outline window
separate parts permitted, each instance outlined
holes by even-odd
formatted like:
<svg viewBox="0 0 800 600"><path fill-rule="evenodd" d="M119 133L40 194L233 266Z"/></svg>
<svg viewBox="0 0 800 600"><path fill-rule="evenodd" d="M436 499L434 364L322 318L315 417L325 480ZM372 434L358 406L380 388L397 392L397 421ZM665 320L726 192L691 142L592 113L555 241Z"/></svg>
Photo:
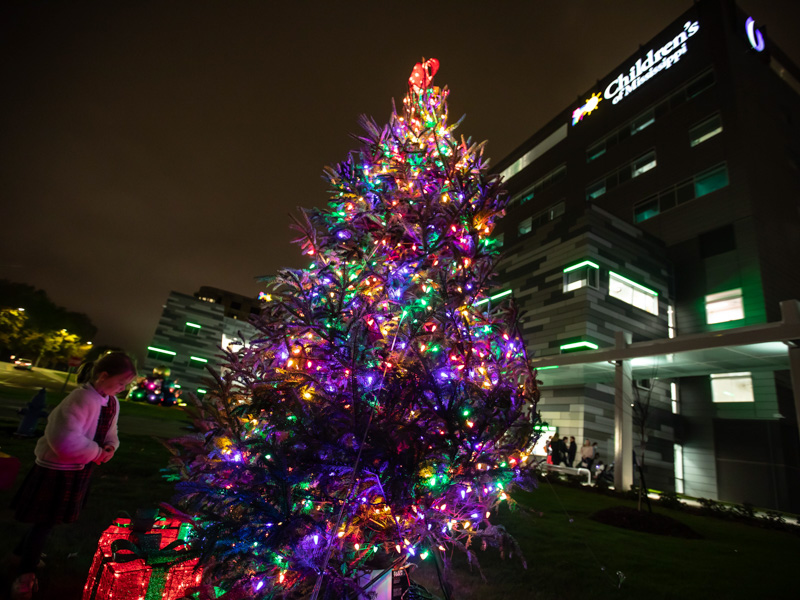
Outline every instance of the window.
<svg viewBox="0 0 800 600"><path fill-rule="evenodd" d="M654 151L649 152L631 163L631 177L634 178L645 173L650 170L656 167L656 156Z"/></svg>
<svg viewBox="0 0 800 600"><path fill-rule="evenodd" d="M640 309L658 316L658 293L613 272L609 272L609 295Z"/></svg>
<svg viewBox="0 0 800 600"><path fill-rule="evenodd" d="M752 378L750 372L741 372L737 373L711 374L710 376L712 395L712 401L716 403L739 402L754 402Z"/></svg>
<svg viewBox="0 0 800 600"><path fill-rule="evenodd" d="M605 175L603 179L597 181L589 185L586 189L586 200L593 200L604 194L608 191L629 180L643 174L652 169L657 165L655 151L650 151L631 162L623 165L617 169Z"/></svg>
<svg viewBox="0 0 800 600"><path fill-rule="evenodd" d="M587 162L591 162L606 153L606 144L605 140L604 140L588 148L586 152L587 158Z"/></svg>
<svg viewBox="0 0 800 600"><path fill-rule="evenodd" d="M163 362L172 362L176 354L174 351L148 346L148 350L147 357L159 360Z"/></svg>
<svg viewBox="0 0 800 600"><path fill-rule="evenodd" d="M687 99L693 98L705 90L711 87L714 83L715 79L713 71L710 70L696 78L686 86L685 91Z"/></svg>
<svg viewBox="0 0 800 600"><path fill-rule="evenodd" d="M689 130L690 147L694 147L715 136L723 131L720 114L715 114L715 115L696 125Z"/></svg>
<svg viewBox="0 0 800 600"><path fill-rule="evenodd" d="M184 333L188 335L192 335L197 336L202 328L199 324L191 322L186 322L185 324Z"/></svg>
<svg viewBox="0 0 800 600"><path fill-rule="evenodd" d="M562 126L527 152L520 158L499 174L504 179L509 179L517 174L562 140L566 138L567 134L567 125L563 124Z"/></svg>
<svg viewBox="0 0 800 600"><path fill-rule="evenodd" d="M236 310L240 310L242 306L241 302L236 301L232 301L230 305L231 309Z"/></svg>
<svg viewBox="0 0 800 600"><path fill-rule="evenodd" d="M563 270L563 292L569 292L586 286L597 289L598 285L598 280L599 266L591 261L585 261L571 266Z"/></svg>
<svg viewBox="0 0 800 600"><path fill-rule="evenodd" d="M706 320L707 324L713 324L737 320L744 318L743 300L741 288L734 289L705 296Z"/></svg>
<svg viewBox="0 0 800 600"><path fill-rule="evenodd" d="M207 364L209 360L201 357L194 356L190 356L189 365L190 367L198 369L204 369Z"/></svg>
<svg viewBox="0 0 800 600"><path fill-rule="evenodd" d="M580 341L561 345L559 349L562 353L569 352L579 351L588 349L595 350L599 348L597 344L587 341Z"/></svg>
<svg viewBox="0 0 800 600"><path fill-rule="evenodd" d="M596 199L606 193L606 185L605 180L601 180L592 184L586 188L586 200Z"/></svg>
<svg viewBox="0 0 800 600"><path fill-rule="evenodd" d="M659 208L659 196L652 196L634 205L633 209L634 211L634 222L639 223L654 217L658 215L660 211Z"/></svg>
<svg viewBox="0 0 800 600"><path fill-rule="evenodd" d="M539 194L563 180L566 175L566 166L563 164L534 183L513 200L519 199L520 204L524 204Z"/></svg>
<svg viewBox="0 0 800 600"><path fill-rule="evenodd" d="M634 135L643 130L647 127L655 122L655 116L653 108L647 111L633 120L630 125L630 134Z"/></svg>
<svg viewBox="0 0 800 600"><path fill-rule="evenodd" d="M502 248L504 244L504 233L500 233L502 234L497 235L495 239L498 248Z"/></svg>
<svg viewBox="0 0 800 600"><path fill-rule="evenodd" d="M727 168L725 164L723 164L706 171L695 176L694 181L694 185L695 199L727 186L729 182Z"/></svg>
<svg viewBox="0 0 800 600"><path fill-rule="evenodd" d="M518 226L518 235L524 235L530 233L532 229L532 217L528 217L528 218L520 222Z"/></svg>

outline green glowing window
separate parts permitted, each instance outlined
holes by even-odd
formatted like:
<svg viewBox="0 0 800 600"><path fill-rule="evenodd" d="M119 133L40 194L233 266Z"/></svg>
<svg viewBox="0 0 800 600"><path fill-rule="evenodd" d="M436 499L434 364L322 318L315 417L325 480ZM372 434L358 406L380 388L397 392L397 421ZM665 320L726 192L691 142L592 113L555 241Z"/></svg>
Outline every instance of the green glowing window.
<svg viewBox="0 0 800 600"><path fill-rule="evenodd" d="M659 205L659 196L654 195L634 205L633 209L634 213L634 222L639 223L657 216L660 212Z"/></svg>
<svg viewBox="0 0 800 600"><path fill-rule="evenodd" d="M653 108L647 111L633 120L630 125L630 134L634 135L643 130L655 122L655 116Z"/></svg>
<svg viewBox="0 0 800 600"><path fill-rule="evenodd" d="M692 127L689 131L690 146L694 147L717 135L723 131L721 118L719 114L716 114L711 117Z"/></svg>
<svg viewBox="0 0 800 600"><path fill-rule="evenodd" d="M697 198L727 186L729 182L727 166L723 164L696 175L694 179L695 197Z"/></svg>
<svg viewBox="0 0 800 600"><path fill-rule="evenodd" d="M586 200L592 200L598 198L606 193L606 183L604 179L589 185L586 189Z"/></svg>
<svg viewBox="0 0 800 600"><path fill-rule="evenodd" d="M532 230L532 216L519 223L518 228L518 235L524 235L530 233Z"/></svg>
<svg viewBox="0 0 800 600"><path fill-rule="evenodd" d="M159 360L163 362L172 362L177 354L173 351L164 349L151 346L148 346L147 351L148 349L147 357Z"/></svg>
<svg viewBox="0 0 800 600"><path fill-rule="evenodd" d="M609 295L631 305L654 315L658 315L658 293L645 287L614 272L609 272Z"/></svg>
<svg viewBox="0 0 800 600"><path fill-rule="evenodd" d="M191 335L198 335L201 329L201 325L191 322L185 322L184 333Z"/></svg>
<svg viewBox="0 0 800 600"><path fill-rule="evenodd" d="M602 139L602 141L591 146L586 150L586 154L587 162L591 162L595 160L606 153L606 141Z"/></svg>
<svg viewBox="0 0 800 600"><path fill-rule="evenodd" d="M712 395L712 402L717 403L740 402L754 402L753 386L752 377L750 372L738 372L736 373L712 374L710 376Z"/></svg>
<svg viewBox="0 0 800 600"><path fill-rule="evenodd" d="M570 266L564 269L563 274L563 292L570 292L583 287L589 287L597 289L599 276L599 265L587 260Z"/></svg>
<svg viewBox="0 0 800 600"><path fill-rule="evenodd" d="M567 352L572 352L591 349L594 350L598 349L600 347L598 345L591 342L585 341L580 341L576 342L570 343L559 346L562 353Z"/></svg>
<svg viewBox="0 0 800 600"><path fill-rule="evenodd" d="M489 297L479 301L475 303L475 307L485 304L499 300L503 298L512 294L514 290L505 290L505 291L497 293Z"/></svg>
<svg viewBox="0 0 800 600"><path fill-rule="evenodd" d="M722 292L705 296L706 324L713 324L743 319L744 315L742 289L738 288Z"/></svg>
<svg viewBox="0 0 800 600"><path fill-rule="evenodd" d="M656 167L657 163L655 151L651 151L637 159L631 163L631 177L634 178L639 176Z"/></svg>

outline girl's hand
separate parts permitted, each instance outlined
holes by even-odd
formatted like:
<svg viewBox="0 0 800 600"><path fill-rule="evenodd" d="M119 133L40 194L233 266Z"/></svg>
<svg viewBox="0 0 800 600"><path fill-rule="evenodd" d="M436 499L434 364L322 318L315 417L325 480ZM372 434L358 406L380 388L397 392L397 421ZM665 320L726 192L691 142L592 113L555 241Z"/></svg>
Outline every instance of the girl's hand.
<svg viewBox="0 0 800 600"><path fill-rule="evenodd" d="M98 458L96 462L100 464L107 462L113 458L116 449L112 445L108 445L103 448L103 452Z"/></svg>

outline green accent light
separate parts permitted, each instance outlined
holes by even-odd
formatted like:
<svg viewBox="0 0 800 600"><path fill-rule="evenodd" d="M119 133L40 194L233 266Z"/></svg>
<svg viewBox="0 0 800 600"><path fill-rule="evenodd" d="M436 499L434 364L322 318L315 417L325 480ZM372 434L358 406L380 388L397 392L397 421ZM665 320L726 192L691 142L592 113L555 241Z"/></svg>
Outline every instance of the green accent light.
<svg viewBox="0 0 800 600"><path fill-rule="evenodd" d="M656 296L658 296L658 292L655 291L624 277L617 273L612 271L611 274L629 284L633 286Z"/></svg>
<svg viewBox="0 0 800 600"><path fill-rule="evenodd" d="M202 388L198 388L197 391L197 393L202 395L207 393L207 390L206 390Z"/></svg>
<svg viewBox="0 0 800 600"><path fill-rule="evenodd" d="M588 260L583 261L583 262L576 264L564 269L562 272L567 273L582 267L587 266L592 267L599 270L599 266L595 263Z"/></svg>
<svg viewBox="0 0 800 600"><path fill-rule="evenodd" d="M585 341L576 342L567 344L560 346L560 350L564 350L582 348L598 349L599 347L598 345L590 342Z"/></svg>
<svg viewBox="0 0 800 600"><path fill-rule="evenodd" d="M475 303L476 307L489 302L506 296L512 294L513 290L508 290L499 293L484 299L480 301Z"/></svg>
<svg viewBox="0 0 800 600"><path fill-rule="evenodd" d="M536 367L537 372L538 371L545 370L557 369L560 367L557 365L551 365L553 366Z"/></svg>
<svg viewBox="0 0 800 600"><path fill-rule="evenodd" d="M176 356L176 352L159 348L150 346L148 346L148 350L159 353L166 354L174 356Z"/></svg>
<svg viewBox="0 0 800 600"><path fill-rule="evenodd" d="M201 328L201 325L191 322L187 322L184 324L188 327L199 329Z"/></svg>
<svg viewBox="0 0 800 600"><path fill-rule="evenodd" d="M208 363L208 359L203 358L194 356L190 356L190 359L196 361L204 363Z"/></svg>

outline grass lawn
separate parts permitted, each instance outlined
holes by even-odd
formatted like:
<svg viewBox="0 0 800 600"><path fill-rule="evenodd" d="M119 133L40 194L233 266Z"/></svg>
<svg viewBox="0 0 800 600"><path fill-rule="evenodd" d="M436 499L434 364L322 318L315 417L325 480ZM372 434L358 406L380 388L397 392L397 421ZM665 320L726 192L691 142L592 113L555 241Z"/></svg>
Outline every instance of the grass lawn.
<svg viewBox="0 0 800 600"><path fill-rule="evenodd" d="M155 507L160 501L169 501L172 494L172 484L163 479L160 471L166 464L169 454L153 434L169 437L180 434L186 417L179 409L122 401L121 406L120 437L121 445L113 460L96 468L87 504L78 522L57 527L48 542L46 565L40 576L42 590L36 597L45 600L79 600L99 536L121 510L133 514L136 509ZM27 526L14 521L9 505L15 489L0 492L0 598L4 598L8 581L8 557ZM12 436L18 424L16 419L2 418L0 422L0 450L21 460L22 466L17 481L17 487L34 461L33 450L37 439L19 439ZM34 392L1 388L0 395L3 399L30 399ZM48 393L48 408L52 408L64 396ZM39 433L43 432L44 422L39 426Z"/></svg>
<svg viewBox="0 0 800 600"><path fill-rule="evenodd" d="M701 535L703 539L688 540L635 532L601 524L588 518L593 512L608 507L635 503L583 490L544 482L534 493L515 493L515 497L526 510L502 511L500 519L521 545L529 566L523 570L517 558L501 560L494 550L476 552L489 582L485 584L477 573L470 571L462 557L454 558L454 600L532 600L643 599L774 599L799 597L793 569L800 553L800 535L792 534L657 508L658 512L680 520ZM77 523L56 528L48 546L46 565L41 575L42 587L38 599L79 600L97 538L118 512L150 507L171 498L172 485L159 476L169 454L149 433L168 426L179 431L183 416L178 410L131 403L122 404L121 448L113 461L97 469L87 507ZM14 491L1 491L0 496L0 558L7 556L24 530L7 507ZM32 462L33 441L11 437L17 422L0 419L0 449L24 461L20 479ZM441 595L429 557L416 576L433 593Z"/></svg>

